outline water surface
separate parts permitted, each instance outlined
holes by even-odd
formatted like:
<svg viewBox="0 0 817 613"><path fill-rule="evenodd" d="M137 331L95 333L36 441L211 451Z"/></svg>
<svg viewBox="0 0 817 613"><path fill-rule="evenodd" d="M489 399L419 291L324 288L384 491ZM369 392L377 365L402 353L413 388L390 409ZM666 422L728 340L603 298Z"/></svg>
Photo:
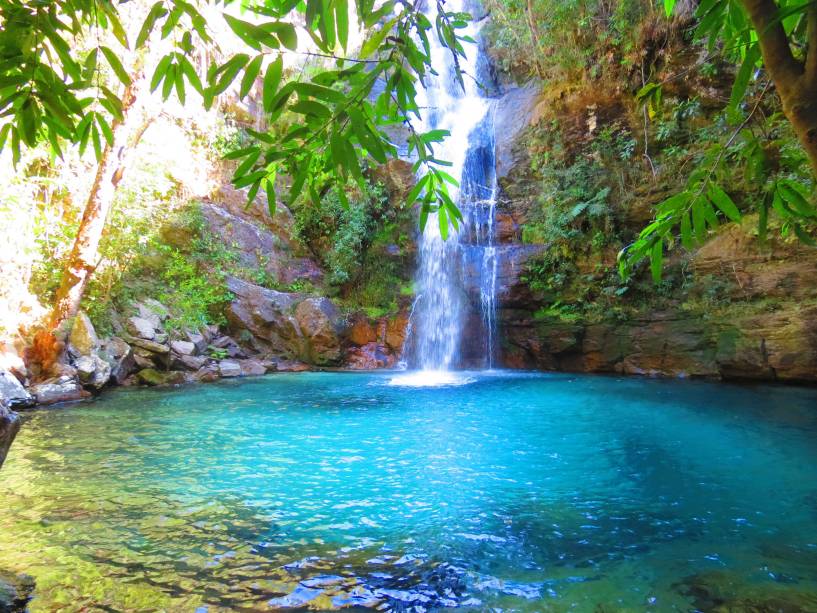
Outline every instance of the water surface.
<svg viewBox="0 0 817 613"><path fill-rule="evenodd" d="M169 390L118 390L90 403L29 413L0 478L0 569L30 573L38 582L32 611L252 611L279 608L413 610L439 609L540 611L817 610L817 390L586 376L474 373L471 384L423 389L390 384L389 374L315 374L303 373Z"/></svg>

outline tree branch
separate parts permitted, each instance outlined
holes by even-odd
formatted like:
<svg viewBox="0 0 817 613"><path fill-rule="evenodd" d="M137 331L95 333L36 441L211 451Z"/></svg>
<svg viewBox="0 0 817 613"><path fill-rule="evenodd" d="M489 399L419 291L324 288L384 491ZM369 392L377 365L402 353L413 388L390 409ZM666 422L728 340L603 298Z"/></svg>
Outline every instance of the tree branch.
<svg viewBox="0 0 817 613"><path fill-rule="evenodd" d="M817 87L817 1L813 1L808 9L807 18L807 37L808 43L805 67L806 80L811 89Z"/></svg>
<svg viewBox="0 0 817 613"><path fill-rule="evenodd" d="M758 35L759 42L764 62L779 90L785 90L803 74L803 65L794 58L789 41L781 21L777 19L778 7L774 0L742 0Z"/></svg>

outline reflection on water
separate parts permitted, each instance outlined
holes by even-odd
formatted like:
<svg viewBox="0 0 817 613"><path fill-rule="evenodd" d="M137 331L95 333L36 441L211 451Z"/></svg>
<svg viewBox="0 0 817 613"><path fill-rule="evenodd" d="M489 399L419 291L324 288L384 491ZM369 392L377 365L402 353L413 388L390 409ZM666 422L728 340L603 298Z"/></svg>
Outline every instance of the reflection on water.
<svg viewBox="0 0 817 613"><path fill-rule="evenodd" d="M816 390L592 377L492 373L463 386L422 388L389 385L390 375L350 374L285 375L170 391L138 390L112 392L93 404L30 413L0 478L0 569L33 574L38 584L32 610L189 611L368 608L416 611L445 608L534 611L753 610L817 611L817 394Z"/></svg>

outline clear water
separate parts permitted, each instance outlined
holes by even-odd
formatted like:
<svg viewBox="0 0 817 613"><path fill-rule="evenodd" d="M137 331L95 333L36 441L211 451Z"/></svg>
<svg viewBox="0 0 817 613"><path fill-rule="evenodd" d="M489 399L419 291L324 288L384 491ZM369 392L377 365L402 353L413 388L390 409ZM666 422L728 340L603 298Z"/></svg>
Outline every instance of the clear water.
<svg viewBox="0 0 817 613"><path fill-rule="evenodd" d="M413 369L443 372L462 365L463 328L467 325L470 310L481 314L480 323L483 330L469 330L469 335L486 339L477 360L468 360L480 367L493 367L495 332L497 253L493 243L496 194L493 115L490 102L475 79L478 72L480 49L476 44L465 44L466 57L459 62L466 75L462 87L457 80L450 50L442 46L436 36L430 36L432 64L439 74L426 80L425 87L419 89L418 103L423 130L440 129L449 131L450 135L441 143L435 145L435 157L452 163L445 170L460 182L460 187L450 187L450 193L463 215L463 222L458 229L451 228L447 240L442 238L437 215L432 213L419 240L419 261L416 275L417 297L412 313L412 326L404 349L407 365ZM467 0L449 0L444 4L447 11L466 11ZM473 22L459 34L478 38L479 25ZM433 24L437 16L437 4L430 1L425 12Z"/></svg>
<svg viewBox="0 0 817 613"><path fill-rule="evenodd" d="M817 611L817 390L584 376L472 373L468 385L419 389L389 385L390 374L289 374L168 391L128 390L113 392L93 403L31 412L0 476L0 568L33 574L39 586L32 611L195 611L350 608L551 611Z"/></svg>

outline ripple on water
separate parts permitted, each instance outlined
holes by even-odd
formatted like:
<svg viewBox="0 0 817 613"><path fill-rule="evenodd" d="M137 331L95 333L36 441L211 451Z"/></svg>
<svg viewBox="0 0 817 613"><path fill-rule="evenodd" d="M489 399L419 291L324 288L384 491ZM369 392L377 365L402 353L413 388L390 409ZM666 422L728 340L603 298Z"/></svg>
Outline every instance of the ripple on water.
<svg viewBox="0 0 817 613"><path fill-rule="evenodd" d="M32 610L231 610L371 608L417 611L427 609L593 610L605 606L658 611L710 609L719 601L737 610L817 611L817 474L817 391L593 377L465 373L472 384L424 389L388 385L391 374L285 374L258 380L173 391L122 390L89 405L30 413L0 479L0 569L32 574L38 583Z"/></svg>

